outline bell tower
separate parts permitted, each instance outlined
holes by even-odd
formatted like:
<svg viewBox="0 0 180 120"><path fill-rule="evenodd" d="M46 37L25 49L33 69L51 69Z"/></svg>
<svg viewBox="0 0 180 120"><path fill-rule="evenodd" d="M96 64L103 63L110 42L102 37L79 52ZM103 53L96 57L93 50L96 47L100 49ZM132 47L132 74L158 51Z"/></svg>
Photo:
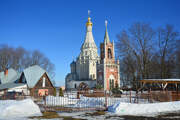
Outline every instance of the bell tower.
<svg viewBox="0 0 180 120"><path fill-rule="evenodd" d="M120 85L120 81L119 68L119 62L115 60L114 43L115 42L111 42L109 38L107 27L107 21L105 21L105 31L104 42L100 44L100 65L99 63L97 71L98 77L97 82L99 85L103 85L104 90L111 90L111 89Z"/></svg>
<svg viewBox="0 0 180 120"><path fill-rule="evenodd" d="M100 44L101 57L101 61L102 63L104 59L109 62L114 62L115 61L114 48L114 42L111 43L109 37L107 29L107 21L105 21L105 27L106 27L105 31L104 42Z"/></svg>

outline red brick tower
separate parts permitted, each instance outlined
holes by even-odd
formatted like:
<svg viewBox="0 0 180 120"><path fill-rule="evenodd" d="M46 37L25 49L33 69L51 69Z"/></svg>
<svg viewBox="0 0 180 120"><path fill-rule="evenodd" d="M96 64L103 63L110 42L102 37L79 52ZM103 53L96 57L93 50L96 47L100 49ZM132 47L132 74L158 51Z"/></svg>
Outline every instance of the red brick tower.
<svg viewBox="0 0 180 120"><path fill-rule="evenodd" d="M97 84L102 86L104 89L105 90L110 90L115 87L120 85L120 81L119 68L119 61L116 62L115 58L114 47L114 42L110 42L110 41L107 29L107 21L104 23L106 24L106 28L105 33L104 42L100 44L100 62L97 67L97 76L98 74L97 80Z"/></svg>

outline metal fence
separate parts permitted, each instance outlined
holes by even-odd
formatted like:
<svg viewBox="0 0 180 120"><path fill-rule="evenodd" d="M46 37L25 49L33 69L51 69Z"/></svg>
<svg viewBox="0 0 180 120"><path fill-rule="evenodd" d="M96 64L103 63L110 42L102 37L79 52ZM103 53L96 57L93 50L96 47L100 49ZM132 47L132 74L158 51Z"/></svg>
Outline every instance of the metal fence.
<svg viewBox="0 0 180 120"><path fill-rule="evenodd" d="M80 111L99 110L106 110L109 106L113 105L118 102L135 103L141 104L142 103L164 102L171 101L175 101L180 100L180 93L172 91L145 91L141 92L131 91L125 91L121 94L117 95L115 95L109 92L103 91L95 91L89 90L91 91L76 91L64 92L63 96L47 96L36 98L34 98L30 96L16 96L12 99L19 100L29 98L33 99L40 107L41 111L69 111L67 112L76 111ZM3 100L8 100L9 98L0 97L1 98L3 98Z"/></svg>
<svg viewBox="0 0 180 120"><path fill-rule="evenodd" d="M140 99L140 97L131 92L124 93L121 95L115 95L111 93L104 91L77 91L75 92L66 92L65 91L64 96L46 96L43 101L42 100L41 106L43 106L44 110L64 111L78 111L101 110L106 110L109 106L113 105L118 102L136 103L140 102L142 103L146 103L149 101L146 99Z"/></svg>

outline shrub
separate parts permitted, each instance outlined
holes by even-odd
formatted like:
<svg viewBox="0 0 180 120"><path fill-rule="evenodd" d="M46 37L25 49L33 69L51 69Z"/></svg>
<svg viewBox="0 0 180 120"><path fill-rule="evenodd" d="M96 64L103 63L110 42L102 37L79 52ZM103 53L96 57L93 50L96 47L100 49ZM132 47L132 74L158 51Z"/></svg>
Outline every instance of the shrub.
<svg viewBox="0 0 180 120"><path fill-rule="evenodd" d="M61 87L59 90L59 96L64 96L63 93L63 91Z"/></svg>
<svg viewBox="0 0 180 120"><path fill-rule="evenodd" d="M54 89L54 91L53 95L56 96L56 89Z"/></svg>

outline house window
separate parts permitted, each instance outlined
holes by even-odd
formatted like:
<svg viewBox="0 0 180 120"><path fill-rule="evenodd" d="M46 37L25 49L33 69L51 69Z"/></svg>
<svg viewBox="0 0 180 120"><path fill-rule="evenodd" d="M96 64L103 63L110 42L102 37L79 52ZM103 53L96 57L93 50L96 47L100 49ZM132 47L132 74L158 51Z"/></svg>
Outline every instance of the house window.
<svg viewBox="0 0 180 120"><path fill-rule="evenodd" d="M42 87L45 87L45 77L43 77Z"/></svg>
<svg viewBox="0 0 180 120"><path fill-rule="evenodd" d="M74 87L75 88L78 86L75 84Z"/></svg>
<svg viewBox="0 0 180 120"><path fill-rule="evenodd" d="M25 77L23 75L22 79L22 83L26 83Z"/></svg>

